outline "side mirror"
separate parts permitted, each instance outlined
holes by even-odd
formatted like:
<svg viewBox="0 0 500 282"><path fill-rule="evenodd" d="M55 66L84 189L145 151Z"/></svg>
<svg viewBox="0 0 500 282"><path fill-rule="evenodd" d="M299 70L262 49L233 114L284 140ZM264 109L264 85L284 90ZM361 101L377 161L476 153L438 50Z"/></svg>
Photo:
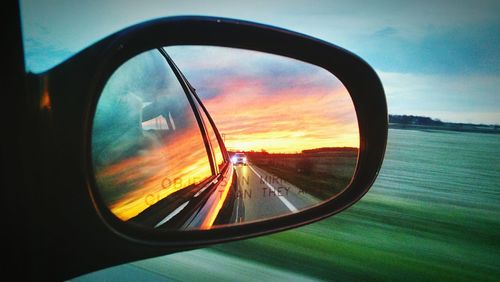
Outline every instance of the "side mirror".
<svg viewBox="0 0 500 282"><path fill-rule="evenodd" d="M359 57L335 45L287 30L243 21L205 17L176 17L155 20L127 28L95 44L56 68L36 78L42 89L41 96L50 105L40 108L43 124L56 142L47 154L55 157L49 163L47 186L53 187L48 214L59 227L59 245L83 245L81 255L90 258L87 267L98 268L121 262L228 241L272 233L314 222L344 210L360 199L368 190L378 174L384 155L387 137L387 109L383 88L374 70ZM97 249L100 253L110 251L116 255L98 257ZM70 275L78 275L78 266Z"/></svg>
<svg viewBox="0 0 500 282"><path fill-rule="evenodd" d="M254 51L224 47L183 45L150 50L133 57L118 68L105 84L96 107L92 131L92 156L97 196L115 218L139 228L181 231L219 228L266 220L301 212L341 195L353 179L359 151L359 135L355 109L347 89L334 75L322 68L286 57ZM224 138L218 133L224 131Z"/></svg>

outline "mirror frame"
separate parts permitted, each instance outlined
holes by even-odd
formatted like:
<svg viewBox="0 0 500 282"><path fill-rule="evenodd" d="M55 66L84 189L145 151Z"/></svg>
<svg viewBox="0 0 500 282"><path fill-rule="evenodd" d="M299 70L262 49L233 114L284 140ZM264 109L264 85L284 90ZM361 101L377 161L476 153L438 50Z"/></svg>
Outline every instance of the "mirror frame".
<svg viewBox="0 0 500 282"><path fill-rule="evenodd" d="M291 31L261 24L231 19L195 16L161 18L135 25L108 36L52 69L42 74L29 74L30 87L38 91L40 101L33 103L38 112L42 136L39 144L46 146L43 153L46 167L42 168L42 188L52 188L37 193L44 198L33 202L43 211L42 216L51 220L47 228L54 246L72 246L58 250L53 256L72 267L66 274L72 275L109 265L205 246L212 244L243 239L286 230L315 222L344 210L359 200L368 190L378 175L385 153L388 129L388 112L383 87L375 71L364 61L352 53L333 44ZM339 195L319 205L300 212L262 221L205 230L182 231L148 230L131 226L118 220L99 199L92 166L91 143L92 123L99 95L108 79L119 66L132 57L148 50L173 45L206 45L247 49L289 57L324 68L329 71L342 82L352 98L358 122L360 145L356 170L349 186ZM74 249L78 249L80 258L89 258L86 265L64 261L64 257L74 255ZM44 107L41 101L49 101L49 107ZM98 256L103 252L110 252L105 256Z"/></svg>
<svg viewBox="0 0 500 282"><path fill-rule="evenodd" d="M88 132L90 130L96 104L103 85L115 69L127 60L144 51L160 47L167 47L173 45L206 45L247 49L289 57L321 67L329 71L343 83L351 96L356 112L359 129L360 145L356 170L349 186L339 195L319 205L294 214L290 214L267 220L205 230L174 231L166 230L145 230L133 227L116 219L96 196L96 186L92 167L87 168L88 187L95 200L96 207L104 221L119 234L144 243L158 243L162 245L193 245L202 242L208 244L220 242L229 239L256 236L296 227L316 221L342 211L360 199L368 190L375 178L384 156L387 132L387 113L384 93L381 83L372 68L357 56L337 46L300 34L264 25L227 19L196 17L177 17L156 20L137 25L118 33L104 54L105 64L100 66L96 76L98 83L92 92L94 100L89 109L89 118L86 122ZM85 148L87 163L91 165L90 147ZM91 144L90 134L86 133L87 144Z"/></svg>

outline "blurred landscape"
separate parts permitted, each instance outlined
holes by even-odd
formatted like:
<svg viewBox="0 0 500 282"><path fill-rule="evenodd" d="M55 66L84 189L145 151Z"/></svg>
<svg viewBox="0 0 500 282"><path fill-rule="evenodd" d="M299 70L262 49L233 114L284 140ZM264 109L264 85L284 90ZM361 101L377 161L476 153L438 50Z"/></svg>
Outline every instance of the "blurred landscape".
<svg viewBox="0 0 500 282"><path fill-rule="evenodd" d="M389 127L396 129L407 129L430 130L446 130L451 131L466 132L489 133L500 134L500 125L492 124L481 124L459 123L444 122L438 119L433 119L429 117L416 116L410 115L389 115Z"/></svg>
<svg viewBox="0 0 500 282"><path fill-rule="evenodd" d="M426 280L439 281L498 281L500 274L500 213L500 135L492 134L390 129L386 156L378 178L369 192L356 204L344 212L319 222L281 233L135 262L78 277L75 281L111 280L132 281L187 281L200 280L235 281L361 281L371 280L392 281Z"/></svg>

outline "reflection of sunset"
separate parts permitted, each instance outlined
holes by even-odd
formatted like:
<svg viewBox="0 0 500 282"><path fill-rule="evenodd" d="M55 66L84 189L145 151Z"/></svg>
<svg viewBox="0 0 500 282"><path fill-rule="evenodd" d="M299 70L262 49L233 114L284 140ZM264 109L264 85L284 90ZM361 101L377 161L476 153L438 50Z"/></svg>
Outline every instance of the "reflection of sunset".
<svg viewBox="0 0 500 282"><path fill-rule="evenodd" d="M173 59L196 89L203 102L214 120L220 133L224 134L226 147L231 150L258 151L263 149L272 153L293 153L308 149L324 147L359 147L359 138L357 121L354 107L349 94L340 81L329 72L316 66L285 57L245 50L219 47L195 46L175 46L166 48ZM206 58L218 58L212 60Z"/></svg>
<svg viewBox="0 0 500 282"><path fill-rule="evenodd" d="M229 179L223 180L226 183L221 183L217 192L213 193L208 201L215 202L216 204L209 205L209 210L207 211L207 215L199 228L202 229L210 229L213 225L222 207L222 206L226 199L228 193L231 188L233 176L232 170L229 170Z"/></svg>
<svg viewBox="0 0 500 282"><path fill-rule="evenodd" d="M96 178L102 194L106 195L105 200L113 213L122 220L127 220L135 216L153 204L180 189L194 183L198 183L210 176L211 172L206 153L204 147L200 147L200 138L199 129L195 128L185 132L176 131L174 135L167 137L163 144L144 151L138 155L98 169Z"/></svg>
<svg viewBox="0 0 500 282"><path fill-rule="evenodd" d="M345 89L341 88L332 89L307 86L292 88L275 92L271 95L265 94L265 80L261 83L233 81L229 81L222 87L219 95L205 101L206 106L212 114L218 126L219 130L227 136L226 147L238 150L259 150L264 149L269 152L299 152L305 149L324 147L359 147L359 140L354 110L348 94Z"/></svg>

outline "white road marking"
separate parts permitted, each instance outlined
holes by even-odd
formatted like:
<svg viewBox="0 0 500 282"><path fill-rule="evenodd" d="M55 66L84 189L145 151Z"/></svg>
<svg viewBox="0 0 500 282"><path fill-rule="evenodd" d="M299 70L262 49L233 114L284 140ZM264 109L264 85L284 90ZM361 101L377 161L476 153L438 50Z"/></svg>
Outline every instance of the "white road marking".
<svg viewBox="0 0 500 282"><path fill-rule="evenodd" d="M201 193L207 189L209 185L206 185L206 186L199 190L194 196L194 197L198 197ZM209 184L211 184L210 182Z"/></svg>
<svg viewBox="0 0 500 282"><path fill-rule="evenodd" d="M280 193L260 175L253 167L248 164L246 165L265 183L277 196L290 211L294 213L299 211L298 210L298 209L291 204L284 196L279 194Z"/></svg>
<svg viewBox="0 0 500 282"><path fill-rule="evenodd" d="M239 197L237 197L236 202L236 214L235 219L236 217L236 222L240 222L239 219L239 209L240 201Z"/></svg>
<svg viewBox="0 0 500 282"><path fill-rule="evenodd" d="M207 184L194 195L194 197L197 197L204 191L212 184L216 184L218 181L217 177L216 179L215 179Z"/></svg>
<svg viewBox="0 0 500 282"><path fill-rule="evenodd" d="M241 220L239 218L239 207L241 199L240 200L241 195L237 195L236 208L236 222L241 222ZM236 173L237 177L237 179L239 179L239 175L237 170L235 168L234 172ZM238 190L237 194L240 190L239 188L238 186Z"/></svg>
<svg viewBox="0 0 500 282"><path fill-rule="evenodd" d="M153 227L156 228L160 226L168 221L176 215L183 209L186 207L189 202L190 201L187 201L173 211L157 224Z"/></svg>

